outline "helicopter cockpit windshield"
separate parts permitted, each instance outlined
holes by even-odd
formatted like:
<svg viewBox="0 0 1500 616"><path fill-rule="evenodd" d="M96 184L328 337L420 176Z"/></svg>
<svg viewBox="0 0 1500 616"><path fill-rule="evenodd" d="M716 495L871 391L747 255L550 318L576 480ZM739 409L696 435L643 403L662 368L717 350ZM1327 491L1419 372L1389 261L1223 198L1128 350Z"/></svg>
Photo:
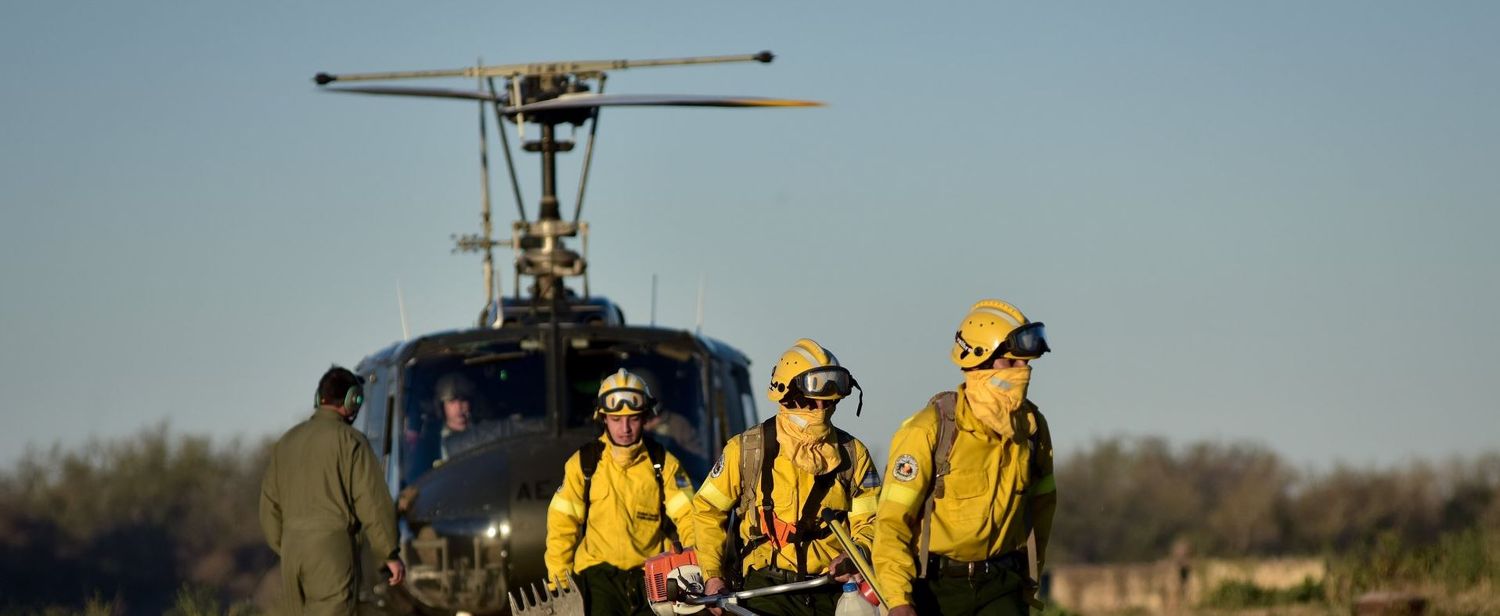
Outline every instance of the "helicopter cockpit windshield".
<svg viewBox="0 0 1500 616"><path fill-rule="evenodd" d="M435 466L466 451L496 440L516 435L545 433L549 426L546 418L545 357L539 353L523 351L517 343L480 348L466 354L452 354L418 360L406 369L406 423L402 445L407 468L406 481L413 481Z"/></svg>
<svg viewBox="0 0 1500 616"><path fill-rule="evenodd" d="M548 403L546 369L547 355L522 342L493 343L416 359L407 366L405 378L405 427L402 440L403 483L410 483L451 459L490 444L520 436L550 433L554 425L547 415ZM706 408L703 364L693 344L676 341L646 341L594 336L570 338L565 355L565 390L563 428L571 430L590 430L598 389L603 379L622 367L642 377L658 401L658 415L647 422L647 433L667 447L693 476L703 476L711 462L707 430L703 429Z"/></svg>
<svg viewBox="0 0 1500 616"><path fill-rule="evenodd" d="M657 400L657 415L646 423L646 432L675 455L691 476L702 477L710 465L707 432L701 425L707 415L703 384L704 370L695 349L686 343L672 342L649 342L596 339L575 339L567 357L569 392L568 409L570 426L588 421L592 416L600 383L607 376L623 368L641 377Z"/></svg>

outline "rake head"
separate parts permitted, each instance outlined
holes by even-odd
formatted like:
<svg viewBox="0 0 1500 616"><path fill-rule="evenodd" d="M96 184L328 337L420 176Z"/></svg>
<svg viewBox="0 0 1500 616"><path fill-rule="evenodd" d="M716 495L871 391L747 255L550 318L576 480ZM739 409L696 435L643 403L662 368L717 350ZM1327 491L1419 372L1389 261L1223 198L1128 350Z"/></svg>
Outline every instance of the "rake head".
<svg viewBox="0 0 1500 616"><path fill-rule="evenodd" d="M557 590L548 590L545 584L535 584L522 587L508 595L512 616L570 616L584 613L584 604L575 579L570 575L564 584L558 584Z"/></svg>

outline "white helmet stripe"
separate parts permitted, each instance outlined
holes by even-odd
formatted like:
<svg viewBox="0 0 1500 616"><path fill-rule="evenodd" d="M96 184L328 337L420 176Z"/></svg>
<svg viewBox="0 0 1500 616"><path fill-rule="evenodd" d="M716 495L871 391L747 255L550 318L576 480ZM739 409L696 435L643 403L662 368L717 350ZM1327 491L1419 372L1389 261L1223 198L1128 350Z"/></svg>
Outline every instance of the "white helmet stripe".
<svg viewBox="0 0 1500 616"><path fill-rule="evenodd" d="M791 348L804 357L811 366L818 367L820 363L813 354L800 346L795 346Z"/></svg>
<svg viewBox="0 0 1500 616"><path fill-rule="evenodd" d="M1019 327L1024 324L1020 322L1014 316L1004 311L994 307L988 306L979 306L972 311L975 313L984 313L1000 317L1011 323L1013 328Z"/></svg>

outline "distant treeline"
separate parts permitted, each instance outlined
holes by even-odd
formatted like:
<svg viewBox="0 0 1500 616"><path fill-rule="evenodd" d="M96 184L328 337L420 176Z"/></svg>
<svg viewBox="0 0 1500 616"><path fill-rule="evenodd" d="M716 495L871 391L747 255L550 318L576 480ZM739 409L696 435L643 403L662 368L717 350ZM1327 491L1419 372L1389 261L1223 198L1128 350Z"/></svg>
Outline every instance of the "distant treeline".
<svg viewBox="0 0 1500 616"><path fill-rule="evenodd" d="M1267 448L1252 445L1205 443L1179 448L1151 438L1106 440L1060 460L1057 473L1060 499L1050 563L1158 560L1177 550L1201 556L1248 556L1294 554L1369 554L1381 546L1438 546L1458 532L1500 538L1500 454L1376 470L1339 469L1315 473L1297 472ZM214 445L208 438L171 434L164 426L127 439L92 443L77 450L30 451L15 467L0 472L0 613L51 606L81 607L91 598L131 613L161 613L171 607L182 589L210 589L227 602L251 600L275 560L261 538L257 520L258 489L270 439Z"/></svg>
<svg viewBox="0 0 1500 616"><path fill-rule="evenodd" d="M227 599L249 599L275 559L261 537L257 514L260 481L271 440L216 445L205 437L170 434L164 425L131 438L89 444L76 450L29 451L17 465L0 476L0 613L34 610L46 606L82 607L90 600L120 614L162 614L173 605L181 588L213 589Z"/></svg>
<svg viewBox="0 0 1500 616"><path fill-rule="evenodd" d="M1298 472L1268 448L1250 444L1198 443L1179 449L1158 438L1104 440L1060 461L1057 468L1059 503L1049 561L1080 563L1159 560L1173 554L1229 557L1355 553L1368 550L1377 543L1417 546L1433 545L1446 535L1479 531L1500 540L1500 452L1464 459L1413 462L1392 468L1358 469L1340 466L1325 472Z"/></svg>

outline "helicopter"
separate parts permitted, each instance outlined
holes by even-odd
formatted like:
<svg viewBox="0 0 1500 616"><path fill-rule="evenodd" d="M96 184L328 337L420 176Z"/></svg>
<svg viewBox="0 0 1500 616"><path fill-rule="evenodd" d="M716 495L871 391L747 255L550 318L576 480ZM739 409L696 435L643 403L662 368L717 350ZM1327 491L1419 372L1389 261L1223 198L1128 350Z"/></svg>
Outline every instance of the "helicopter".
<svg viewBox="0 0 1500 616"><path fill-rule="evenodd" d="M592 419L600 379L623 367L642 377L658 399L659 413L646 432L673 453L696 483L701 484L726 439L758 421L747 356L729 344L695 332L627 323L621 306L591 292L588 282L588 224L580 219L601 109L608 107L656 106L729 107L815 107L816 101L737 96L604 94L608 72L632 68L771 61L775 55L765 51L754 54L643 60L569 61L475 66L444 70L315 75L314 81L322 91L478 101L481 177L481 226L479 234L454 235L455 252L481 253L486 301L474 326L401 340L363 358L354 370L365 379L366 402L356 424L380 454L388 487L397 504L401 555L408 567L407 582L391 589L373 576L381 569L367 549L358 599L363 607L386 613L456 614L507 614L509 593L546 577L544 561L547 510L569 455L602 432ZM495 238L491 221L487 119L493 113L518 211L508 239ZM559 137L559 128L586 126L588 131L572 219L564 219L557 193L557 153L573 151L575 142ZM536 218L527 218L506 125L514 125L522 150L540 155L541 195ZM471 78L476 89L345 84L429 78ZM494 264L494 250L505 247L513 251L513 292L503 293ZM534 139L526 140L526 127L534 126ZM582 252L567 246L576 237Z"/></svg>

